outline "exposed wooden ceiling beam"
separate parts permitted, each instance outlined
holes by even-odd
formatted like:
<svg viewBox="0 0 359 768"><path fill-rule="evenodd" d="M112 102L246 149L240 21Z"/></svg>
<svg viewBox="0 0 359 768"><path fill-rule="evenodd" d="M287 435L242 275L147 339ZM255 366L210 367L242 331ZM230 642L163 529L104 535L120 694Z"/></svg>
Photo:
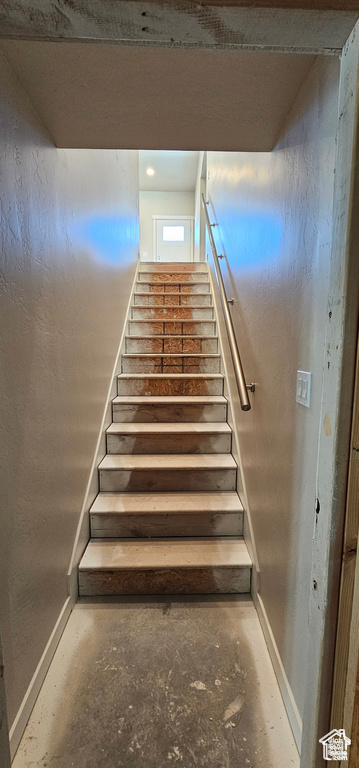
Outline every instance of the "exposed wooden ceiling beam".
<svg viewBox="0 0 359 768"><path fill-rule="evenodd" d="M30 8L28 0L2 0L0 10L0 37L32 40L91 41L99 41L119 43L130 45L151 45L181 47L232 48L314 52L338 52L343 46L359 15L359 0L201 0L197 2L166 0L70 0L32 0Z"/></svg>

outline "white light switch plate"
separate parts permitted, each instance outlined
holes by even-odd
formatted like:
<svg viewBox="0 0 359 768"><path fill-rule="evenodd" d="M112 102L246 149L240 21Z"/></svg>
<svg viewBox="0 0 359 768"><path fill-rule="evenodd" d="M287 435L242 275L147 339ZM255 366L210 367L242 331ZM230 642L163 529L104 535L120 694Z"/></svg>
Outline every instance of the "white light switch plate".
<svg viewBox="0 0 359 768"><path fill-rule="evenodd" d="M296 402L305 406L309 408L311 399L311 386L312 374L309 372L301 371L297 371L296 398Z"/></svg>

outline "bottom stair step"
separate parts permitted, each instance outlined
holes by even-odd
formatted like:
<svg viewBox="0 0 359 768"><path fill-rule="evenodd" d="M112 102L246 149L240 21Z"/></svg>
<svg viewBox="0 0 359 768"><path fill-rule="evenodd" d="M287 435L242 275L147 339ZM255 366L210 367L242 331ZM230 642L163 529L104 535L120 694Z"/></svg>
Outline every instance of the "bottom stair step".
<svg viewBox="0 0 359 768"><path fill-rule="evenodd" d="M79 592L80 596L103 595L150 594L193 594L246 593L250 591L251 577L251 560L244 541L233 537L217 538L187 538L153 539L149 541L138 539L99 539L90 541L79 566Z"/></svg>

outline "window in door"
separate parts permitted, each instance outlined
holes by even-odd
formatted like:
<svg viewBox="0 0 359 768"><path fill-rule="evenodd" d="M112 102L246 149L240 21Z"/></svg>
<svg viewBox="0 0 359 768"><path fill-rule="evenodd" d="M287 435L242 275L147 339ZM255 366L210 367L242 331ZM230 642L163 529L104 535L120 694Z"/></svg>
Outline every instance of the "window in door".
<svg viewBox="0 0 359 768"><path fill-rule="evenodd" d="M156 261L169 262L189 262L193 260L193 217L166 217L154 216L154 252Z"/></svg>

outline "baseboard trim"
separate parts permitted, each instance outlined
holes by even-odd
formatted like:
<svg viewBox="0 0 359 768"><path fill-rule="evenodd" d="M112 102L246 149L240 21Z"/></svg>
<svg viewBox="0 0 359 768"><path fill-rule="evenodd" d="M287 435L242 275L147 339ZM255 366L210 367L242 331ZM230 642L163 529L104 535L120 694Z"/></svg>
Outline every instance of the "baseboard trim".
<svg viewBox="0 0 359 768"><path fill-rule="evenodd" d="M28 721L44 680L49 667L65 627L74 605L73 599L69 596L66 600L60 613L46 646L32 678L10 730L9 734L11 758L14 758Z"/></svg>
<svg viewBox="0 0 359 768"><path fill-rule="evenodd" d="M302 721L282 662L268 618L263 602L259 594L254 592L252 596L267 645L287 714L299 754L301 750L302 728Z"/></svg>

